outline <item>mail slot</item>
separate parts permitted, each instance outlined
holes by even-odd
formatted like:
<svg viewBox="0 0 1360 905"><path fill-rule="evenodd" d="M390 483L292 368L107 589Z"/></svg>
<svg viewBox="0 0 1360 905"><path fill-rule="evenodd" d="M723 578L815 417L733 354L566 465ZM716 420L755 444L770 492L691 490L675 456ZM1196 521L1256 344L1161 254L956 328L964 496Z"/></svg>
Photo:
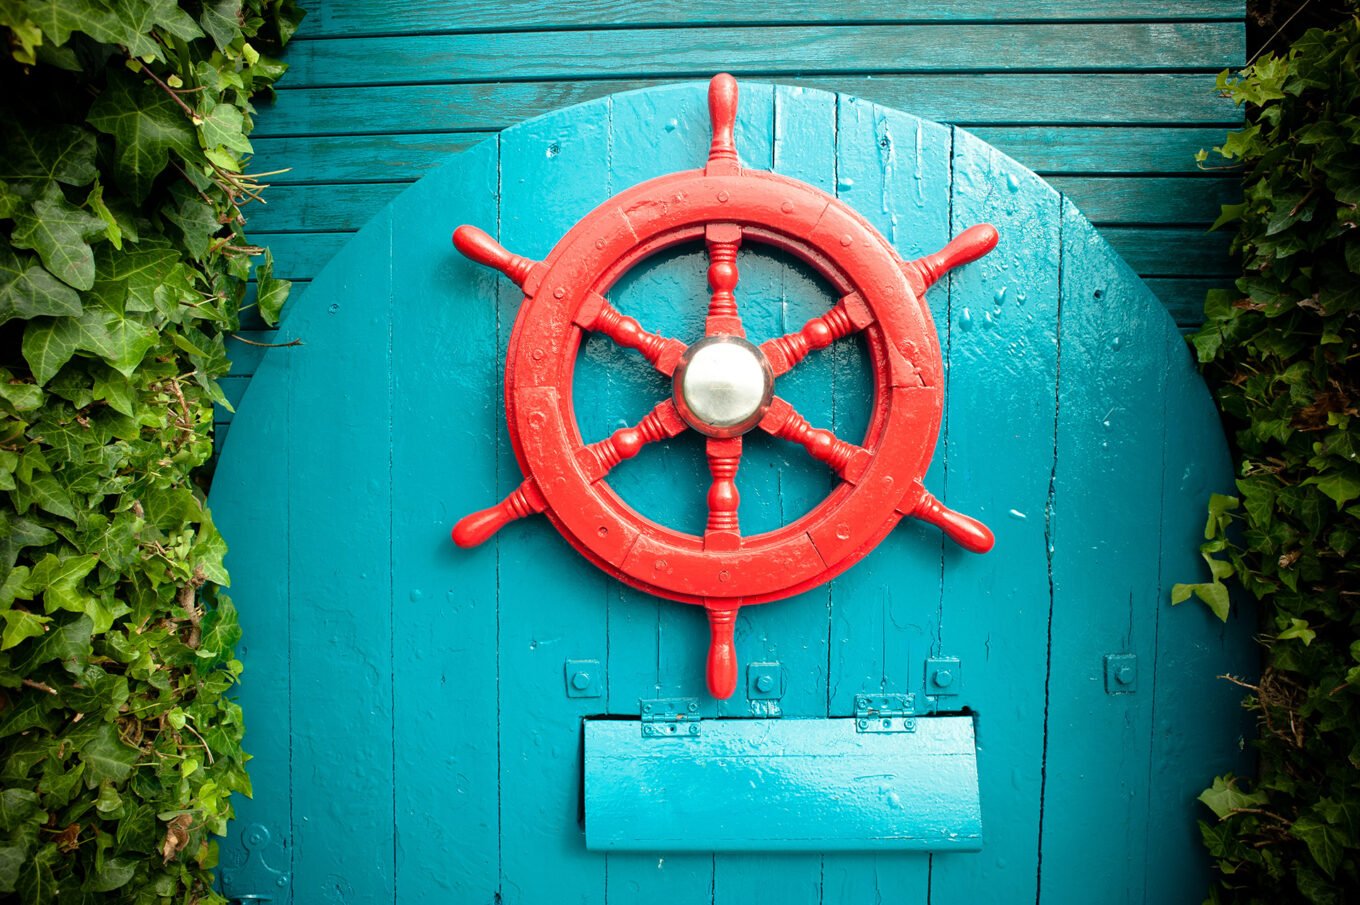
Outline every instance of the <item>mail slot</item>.
<svg viewBox="0 0 1360 905"><path fill-rule="evenodd" d="M677 731L634 720L589 719L584 722L584 800L586 847L592 850L635 851L977 851L983 843L973 716L919 716L884 727L861 719L721 719L692 722Z"/></svg>

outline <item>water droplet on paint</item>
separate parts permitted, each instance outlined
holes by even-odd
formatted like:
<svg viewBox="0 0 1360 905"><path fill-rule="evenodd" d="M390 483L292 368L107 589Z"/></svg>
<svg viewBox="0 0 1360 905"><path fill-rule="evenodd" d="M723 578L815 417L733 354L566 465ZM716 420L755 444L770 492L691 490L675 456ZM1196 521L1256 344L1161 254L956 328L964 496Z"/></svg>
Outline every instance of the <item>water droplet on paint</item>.
<svg viewBox="0 0 1360 905"><path fill-rule="evenodd" d="M1023 292L1017 292L1016 297L1016 301L1017 305L1024 305L1027 299L1027 293Z"/></svg>
<svg viewBox="0 0 1360 905"><path fill-rule="evenodd" d="M678 127L678 120L675 118L670 118L665 125L665 131L672 132Z"/></svg>
<svg viewBox="0 0 1360 905"><path fill-rule="evenodd" d="M854 185L854 181L852 177L844 176L838 180L838 190L845 191L852 189Z"/></svg>
<svg viewBox="0 0 1360 905"><path fill-rule="evenodd" d="M421 600L423 596L423 592L419 589L412 589L409 594L409 599L413 602Z"/></svg>
<svg viewBox="0 0 1360 905"><path fill-rule="evenodd" d="M1006 180L1007 188L1012 192L1017 192L1020 186L1017 177L1012 173L1007 173Z"/></svg>
<svg viewBox="0 0 1360 905"><path fill-rule="evenodd" d="M1002 305L1005 299L1007 292L1007 286L1002 286L995 292L994 297L995 304L998 306Z"/></svg>
<svg viewBox="0 0 1360 905"><path fill-rule="evenodd" d="M1122 337L1116 336L1111 340L1110 347L1113 351L1119 351L1122 347Z"/></svg>
<svg viewBox="0 0 1360 905"><path fill-rule="evenodd" d="M549 143L546 150L546 157L551 158L555 157L560 153L561 149L560 144L554 140L553 142Z"/></svg>
<svg viewBox="0 0 1360 905"><path fill-rule="evenodd" d="M972 330L973 322L971 311L966 307L962 309L959 320L961 328L965 330Z"/></svg>
<svg viewBox="0 0 1360 905"><path fill-rule="evenodd" d="M1023 521L1027 518L1026 514L1015 509L1010 509L1009 514L1012 518L1019 521Z"/></svg>

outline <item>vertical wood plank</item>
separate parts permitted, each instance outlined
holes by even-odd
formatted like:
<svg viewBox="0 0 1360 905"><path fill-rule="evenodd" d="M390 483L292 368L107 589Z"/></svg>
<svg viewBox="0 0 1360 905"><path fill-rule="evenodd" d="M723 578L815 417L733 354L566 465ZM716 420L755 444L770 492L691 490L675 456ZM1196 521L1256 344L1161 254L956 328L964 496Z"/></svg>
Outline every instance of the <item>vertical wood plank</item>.
<svg viewBox="0 0 1360 905"><path fill-rule="evenodd" d="M398 901L492 902L499 888L496 545L469 550L455 548L448 529L462 514L488 506L495 497L496 438L505 420L497 401L496 274L459 256L448 241L453 228L464 223L496 229L498 142L494 137L423 178L419 188L399 197L391 210L396 224L405 224L392 248L394 377L392 428L395 786L398 849L396 892Z"/></svg>
<svg viewBox="0 0 1360 905"><path fill-rule="evenodd" d="M249 754L252 797L234 796L232 805L235 815L221 848L221 874L226 895L259 891L225 883L231 871L246 864L249 856L243 837L254 825L264 826L274 843L264 854L270 867L292 875L292 788L290 768L292 737L290 646L290 602L288 481L291 457L291 412L287 390L291 348L270 349L258 359L258 378L243 397L230 446L224 445L208 501L214 522L230 546L225 563L233 579L229 594L237 608L243 636L235 651L244 666L241 683L232 697L242 707L246 722L245 749ZM293 319L290 314L281 330L290 330ZM264 449L271 456L267 465L261 463ZM219 444L225 431L217 429ZM288 901L287 892L278 901Z"/></svg>
<svg viewBox="0 0 1360 905"><path fill-rule="evenodd" d="M972 710L976 715L984 848L979 855L939 853L934 858L931 888L935 901L974 902L1003 887L1018 901L1033 901L1036 884L1044 703L1050 594L1047 561L1047 505L1054 455L1060 231L1060 196L1022 166L961 129L954 132L952 234L984 221L994 224L1001 235L997 249L979 261L952 272L950 286L948 432L946 501L951 507L982 520L997 536L994 550L979 557L945 541L943 611L938 655L960 659L961 673L943 690L924 674L926 693L949 691L933 700L938 711Z"/></svg>
<svg viewBox="0 0 1360 905"><path fill-rule="evenodd" d="M393 898L394 821L393 800L392 652L390 430L390 213L385 212L370 222L308 292L308 303L288 323L311 342L294 348L289 389L294 422L288 484L292 628L291 659L294 810L294 894L299 902L337 897L350 902L388 902ZM344 827L345 845L336 845L336 827Z"/></svg>
<svg viewBox="0 0 1360 905"><path fill-rule="evenodd" d="M606 613L609 579L575 552L543 518L533 517L511 525L497 535L499 600L501 851L502 894L504 903L597 903L605 897L604 859L586 853L579 815L581 717L600 708L592 699L565 697L564 663L568 659L607 660ZM539 118L506 131L501 138L500 241L513 252L542 260L571 225L609 196L608 101ZM498 359L502 362L512 323L523 297L516 286L501 279L498 314ZM508 439L501 440L496 496L510 493L523 478L510 453Z"/></svg>
<svg viewBox="0 0 1360 905"><path fill-rule="evenodd" d="M1161 499L1166 371L1165 315L1146 289L1070 202L1064 200L1058 425L1052 525L1053 604L1047 706L1045 777L1040 829L1040 903L1083 902L1098 894L1105 902L1141 902L1146 848L1146 793L1152 725L1152 695L1146 686L1131 694L1106 694L1103 656L1131 652L1146 669L1153 663L1158 600L1156 577L1161 552L1159 508L1144 501ZM1109 836L1112 831L1125 842L1093 847L1090 840Z"/></svg>
<svg viewBox="0 0 1360 905"><path fill-rule="evenodd" d="M941 587L942 543L939 532L913 520L903 520L868 558L832 583L832 625L828 712L832 716L851 716L856 693L921 693L921 673L937 634ZM934 251L948 241L951 140L949 129L846 95L838 95L836 195L877 227L906 261ZM827 855L827 901L873 901L885 894L904 902L926 902L929 894L929 855ZM836 414L837 434L854 442L863 436L872 402L868 357L861 343L838 343L834 348L838 356ZM943 491L945 429L944 425L925 483L931 490ZM927 296L944 347L947 319L946 287L938 287Z"/></svg>
<svg viewBox="0 0 1360 905"><path fill-rule="evenodd" d="M1164 330L1169 365L1164 398L1168 436L1162 486L1160 538L1161 554L1155 661L1139 667L1141 689L1152 697L1155 719L1147 795L1147 864L1143 902L1172 901L1186 889L1209 888L1210 860L1202 845L1196 818L1214 819L1195 799L1217 774L1249 775L1252 758L1240 741L1256 732L1250 712L1240 706L1244 690L1220 677L1227 674L1246 678L1257 674L1260 666L1254 636L1256 623L1254 608L1241 599L1228 623L1222 625L1198 599L1172 608L1169 593L1175 583L1208 581L1208 569L1198 553L1210 493L1233 493L1232 464L1216 409L1183 338L1170 328ZM1185 863L1183 872L1156 868L1174 858Z"/></svg>

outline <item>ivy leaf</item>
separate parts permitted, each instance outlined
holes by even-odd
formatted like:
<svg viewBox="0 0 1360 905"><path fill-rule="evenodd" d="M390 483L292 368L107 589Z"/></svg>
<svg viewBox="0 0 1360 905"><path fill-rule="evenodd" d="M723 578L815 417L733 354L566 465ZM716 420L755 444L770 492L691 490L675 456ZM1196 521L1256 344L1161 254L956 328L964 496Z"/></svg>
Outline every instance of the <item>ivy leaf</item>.
<svg viewBox="0 0 1360 905"><path fill-rule="evenodd" d="M136 873L138 861L130 858L111 858L103 864L102 868L97 870L89 883L89 891L102 893L118 889L128 883Z"/></svg>
<svg viewBox="0 0 1360 905"><path fill-rule="evenodd" d="M10 610L0 613L5 623L3 633L0 637L0 650L9 650L28 638L42 636L45 632L44 625L51 621L51 617L39 615L22 610Z"/></svg>
<svg viewBox="0 0 1360 905"><path fill-rule="evenodd" d="M47 632L43 637L39 639L22 662L14 664L14 668L20 675L30 673L34 667L54 660L75 661L84 656L89 648L93 625L88 616L81 615L75 619Z"/></svg>
<svg viewBox="0 0 1360 905"><path fill-rule="evenodd" d="M4 509L0 509L0 576L7 577L14 566L20 551L30 546L44 546L55 541L57 536L50 530L27 518L14 515Z"/></svg>
<svg viewBox="0 0 1360 905"><path fill-rule="evenodd" d="M241 35L240 20L241 0L210 0L203 5L200 22L204 30L212 39L219 50L223 50Z"/></svg>
<svg viewBox="0 0 1360 905"><path fill-rule="evenodd" d="M1268 799L1265 793L1260 791L1245 793L1236 787L1237 780L1231 773L1215 778L1211 788L1202 792L1197 799L1208 806L1221 821L1238 809L1264 805Z"/></svg>
<svg viewBox="0 0 1360 905"><path fill-rule="evenodd" d="M1319 490L1334 501L1339 509L1352 500L1360 497L1360 478L1353 474L1346 471L1337 470L1318 476L1313 476L1305 479L1304 484L1317 486Z"/></svg>
<svg viewBox="0 0 1360 905"><path fill-rule="evenodd" d="M87 185L98 176L95 164L96 143L94 134L76 126L45 127L21 126L11 118L0 119L0 134L5 135L0 151L0 179L11 180L57 181L72 186Z"/></svg>
<svg viewBox="0 0 1360 905"><path fill-rule="evenodd" d="M23 847L10 845L12 846L0 846L0 892L14 892L20 870L27 859L27 850Z"/></svg>
<svg viewBox="0 0 1360 905"><path fill-rule="evenodd" d="M213 106L203 118L199 127L204 149L223 147L241 153L253 153L253 149L245 134L244 117L242 111L233 104L220 103Z"/></svg>
<svg viewBox="0 0 1360 905"><path fill-rule="evenodd" d="M138 750L122 742L115 727L110 723L105 722L100 724L82 740L83 744L77 750L78 757L85 765L85 782L88 789L98 788L101 783L107 781L121 782L128 777L138 757Z"/></svg>
<svg viewBox="0 0 1360 905"><path fill-rule="evenodd" d="M131 55L142 58L163 59L162 47L154 38L152 32L157 27L187 42L203 35L188 13L184 12L174 0L122 0L121 21L125 29L126 38L123 42Z"/></svg>
<svg viewBox="0 0 1360 905"><path fill-rule="evenodd" d="M112 44L122 43L123 30L113 10L97 0L85 0L81 3L68 0L23 0L24 15L35 24L58 46L65 44L72 32L81 32L103 43Z"/></svg>
<svg viewBox="0 0 1360 905"><path fill-rule="evenodd" d="M8 788L0 792L0 830L7 833L16 829L26 822L44 823L48 816L41 810L39 796L30 790L17 788Z"/></svg>
<svg viewBox="0 0 1360 905"><path fill-rule="evenodd" d="M1290 830L1293 835L1305 842L1314 859L1329 877L1334 877L1345 855L1347 841L1343 832L1338 828L1308 815L1304 815L1295 820Z"/></svg>
<svg viewBox="0 0 1360 905"><path fill-rule="evenodd" d="M275 278L273 274L273 263L272 252L266 250L264 263L257 269L257 304L260 315L268 326L273 327L277 325L281 310L291 291L291 282Z"/></svg>
<svg viewBox="0 0 1360 905"><path fill-rule="evenodd" d="M21 900L26 903L46 903L53 900L57 892L57 885L52 866L58 855L56 844L49 843L39 850L29 863L22 868L16 882L16 888Z"/></svg>
<svg viewBox="0 0 1360 905"><path fill-rule="evenodd" d="M29 319L45 315L75 315L81 312L80 298L75 291L55 278L32 258L15 255L8 247L0 246L0 325L14 318Z"/></svg>
<svg viewBox="0 0 1360 905"><path fill-rule="evenodd" d="M56 183L49 183L43 193L31 206L31 210L21 210L16 213L16 226L11 236L11 242L16 247L36 250L47 269L64 282L77 289L89 289L93 285L95 273L93 251L88 240L104 232L105 226L98 217L69 203Z"/></svg>
<svg viewBox="0 0 1360 905"><path fill-rule="evenodd" d="M40 386L46 384L76 352L76 345L69 335L69 329L66 325L68 318L44 318L31 321L26 326L21 346L22 353Z"/></svg>
<svg viewBox="0 0 1360 905"><path fill-rule="evenodd" d="M1192 594L1206 604L1221 621L1226 622L1230 613L1230 596L1226 585L1217 580L1212 582L1198 583L1178 583L1173 585L1171 593L1171 602L1173 606L1185 602Z"/></svg>
<svg viewBox="0 0 1360 905"><path fill-rule="evenodd" d="M138 204L145 200L155 179L166 168L171 150L187 161L195 161L199 153L194 127L174 101L154 87L138 83L129 75L116 73L110 76L109 85L92 106L87 121L98 130L114 137L117 174L120 182Z"/></svg>

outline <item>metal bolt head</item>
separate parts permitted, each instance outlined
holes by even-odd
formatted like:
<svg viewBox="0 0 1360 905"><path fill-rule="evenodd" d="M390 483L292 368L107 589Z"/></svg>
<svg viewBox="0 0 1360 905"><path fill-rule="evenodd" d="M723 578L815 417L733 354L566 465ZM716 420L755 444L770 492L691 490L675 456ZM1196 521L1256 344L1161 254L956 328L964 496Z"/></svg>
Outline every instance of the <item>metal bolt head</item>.
<svg viewBox="0 0 1360 905"><path fill-rule="evenodd" d="M867 707L867 698L863 696L858 696L856 699L856 708L863 708Z"/></svg>
<svg viewBox="0 0 1360 905"><path fill-rule="evenodd" d="M868 725L868 720L862 719L858 721L858 725L860 729L867 729Z"/></svg>
<svg viewBox="0 0 1360 905"><path fill-rule="evenodd" d="M289 877L281 875L276 878L276 886L280 888L288 887L289 882Z"/></svg>
<svg viewBox="0 0 1360 905"><path fill-rule="evenodd" d="M582 691L586 690L590 686L591 680L589 673L582 671L578 671L572 675L571 682L573 688Z"/></svg>
<svg viewBox="0 0 1360 905"><path fill-rule="evenodd" d="M1117 668L1115 675L1116 681L1121 684L1126 685L1131 684L1134 680L1135 676L1133 668L1128 665L1123 665Z"/></svg>
<svg viewBox="0 0 1360 905"><path fill-rule="evenodd" d="M691 712L697 712L698 708L698 702L690 702L687 709Z"/></svg>
<svg viewBox="0 0 1360 905"><path fill-rule="evenodd" d="M643 705L643 711L646 713L651 713L653 710L653 705L649 704Z"/></svg>
<svg viewBox="0 0 1360 905"><path fill-rule="evenodd" d="M699 724L691 724L689 727L689 735L698 735L700 730Z"/></svg>
<svg viewBox="0 0 1360 905"><path fill-rule="evenodd" d="M947 669L941 669L935 671L932 677L933 684L938 687L944 688L949 686L953 683L954 679L952 671Z"/></svg>
<svg viewBox="0 0 1360 905"><path fill-rule="evenodd" d="M774 680L773 676L767 674L758 676L756 680L756 688L761 693L768 693L772 691L774 687Z"/></svg>
<svg viewBox="0 0 1360 905"><path fill-rule="evenodd" d="M646 736L650 736L654 734L654 728L651 726L643 726L643 734Z"/></svg>

